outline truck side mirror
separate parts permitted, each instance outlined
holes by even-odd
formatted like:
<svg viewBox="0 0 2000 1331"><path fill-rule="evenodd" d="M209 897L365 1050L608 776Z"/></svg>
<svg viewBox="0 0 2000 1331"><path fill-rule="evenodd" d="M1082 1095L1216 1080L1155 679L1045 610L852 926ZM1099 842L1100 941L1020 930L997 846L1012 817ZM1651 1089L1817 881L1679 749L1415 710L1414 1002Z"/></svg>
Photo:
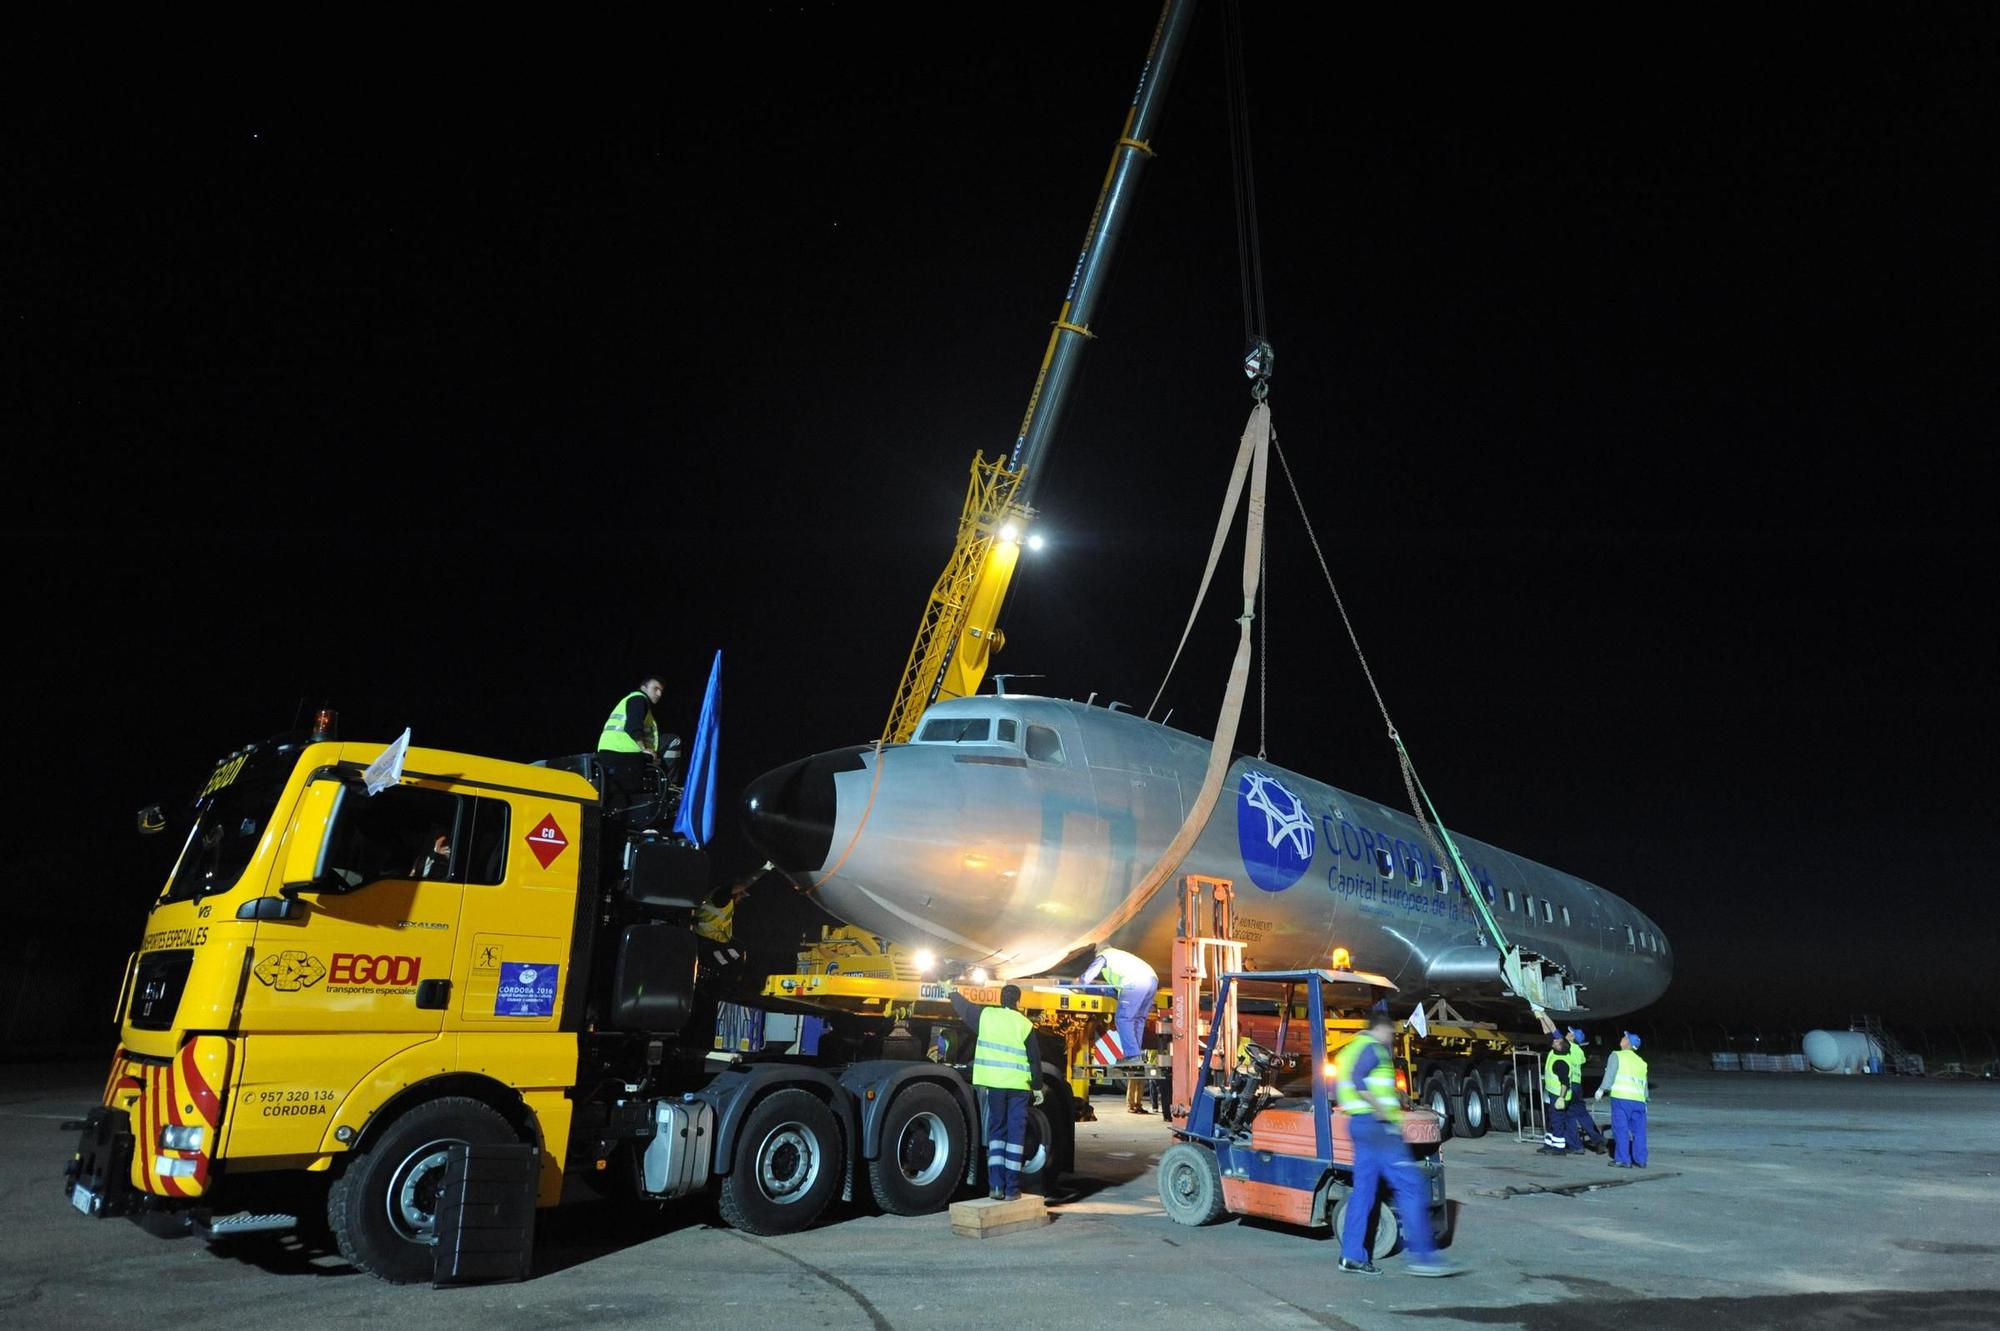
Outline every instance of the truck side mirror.
<svg viewBox="0 0 2000 1331"><path fill-rule="evenodd" d="M312 780L306 787L294 816L285 856L281 892L288 897L303 892L346 891L347 883L327 873L326 860L331 831L346 793L346 783L336 778Z"/></svg>

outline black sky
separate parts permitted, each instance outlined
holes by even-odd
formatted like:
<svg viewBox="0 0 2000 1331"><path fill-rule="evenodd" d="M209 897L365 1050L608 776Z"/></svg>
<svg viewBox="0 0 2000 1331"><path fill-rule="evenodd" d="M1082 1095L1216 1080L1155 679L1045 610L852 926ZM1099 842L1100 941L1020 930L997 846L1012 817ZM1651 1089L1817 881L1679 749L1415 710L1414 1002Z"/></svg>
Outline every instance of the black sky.
<svg viewBox="0 0 2000 1331"><path fill-rule="evenodd" d="M1158 11L1142 3L1004 8L960 29L935 8L814 6L707 14L697 28L593 36L594 59L349 61L14 98L8 110L4 264L11 624L9 916L23 930L86 903L121 957L159 871L128 833L134 806L186 791L218 752L285 726L302 694L335 698L350 733L529 758L586 747L612 700L645 670L669 675L668 713L689 730L710 652L725 651L725 783L878 731L926 592L947 552L971 453L1009 445ZM1279 431L1375 672L1435 799L1460 829L1609 886L1658 918L1680 952L1672 1010L1839 1024L1853 1008L1936 1022L1991 993L1994 851L1991 453L1996 431L1996 22L1979 10L1363 13L1250 4L1244 15ZM1217 5L1200 13L1041 495L1052 544L1016 582L1004 669L1046 673L1046 692L1145 702L1179 634L1247 403ZM1390 749L1294 513L1273 505L1268 730L1273 759L1359 793L1400 802ZM1171 695L1179 724L1211 722L1235 632L1218 596ZM751 855L731 826L719 858L740 868Z"/></svg>

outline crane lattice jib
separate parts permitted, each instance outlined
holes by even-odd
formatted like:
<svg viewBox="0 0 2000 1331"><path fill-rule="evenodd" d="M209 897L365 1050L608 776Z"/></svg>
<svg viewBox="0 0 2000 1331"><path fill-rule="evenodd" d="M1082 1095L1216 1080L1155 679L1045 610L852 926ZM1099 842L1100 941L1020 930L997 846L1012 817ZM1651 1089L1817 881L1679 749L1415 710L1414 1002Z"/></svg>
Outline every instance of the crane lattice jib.
<svg viewBox="0 0 2000 1331"><path fill-rule="evenodd" d="M1009 522L1024 524L1029 514L1015 503L1025 472L1010 469L1002 459L988 460L976 453L954 548L928 599L882 738L886 744L908 740L924 710L937 698L965 696L978 689L988 656L1001 640L993 625L1019 553L1019 543L1000 534Z"/></svg>

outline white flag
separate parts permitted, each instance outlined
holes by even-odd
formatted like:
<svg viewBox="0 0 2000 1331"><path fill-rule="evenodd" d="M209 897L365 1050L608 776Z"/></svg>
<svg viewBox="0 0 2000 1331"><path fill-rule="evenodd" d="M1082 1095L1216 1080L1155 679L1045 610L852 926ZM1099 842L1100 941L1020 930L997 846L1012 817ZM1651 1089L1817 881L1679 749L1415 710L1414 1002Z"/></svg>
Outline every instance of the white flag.
<svg viewBox="0 0 2000 1331"><path fill-rule="evenodd" d="M410 730L407 726L403 733L383 751L363 772L363 780L367 795L372 796L397 785L400 779L411 736Z"/></svg>
<svg viewBox="0 0 2000 1331"><path fill-rule="evenodd" d="M1414 1030L1419 1038L1427 1038L1428 1030L1426 1015L1422 1005L1418 1004L1413 1011L1412 1015L1407 1024Z"/></svg>

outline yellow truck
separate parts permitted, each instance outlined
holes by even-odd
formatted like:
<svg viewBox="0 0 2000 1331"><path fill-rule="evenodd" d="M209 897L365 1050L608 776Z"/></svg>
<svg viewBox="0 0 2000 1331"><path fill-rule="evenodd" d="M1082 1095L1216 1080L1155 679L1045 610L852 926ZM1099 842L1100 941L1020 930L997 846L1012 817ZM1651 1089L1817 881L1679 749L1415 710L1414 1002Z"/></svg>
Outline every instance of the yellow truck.
<svg viewBox="0 0 2000 1331"><path fill-rule="evenodd" d="M193 802L185 844L148 916L117 1001L118 1049L65 1176L66 1194L85 1216L129 1215L154 1229L219 1236L324 1223L350 1262L390 1282L433 1279L453 1167L512 1151L542 1208L560 1203L568 1180L651 1200L710 1194L728 1224L765 1236L809 1227L833 1198L868 1194L894 1214L939 1210L983 1172L977 1101L962 1067L925 1058L877 1058L867 1033L831 1043L847 1061L713 1053L701 1024L692 911L709 890L706 856L606 807L593 755L526 764L412 747L389 779L369 781L385 746L338 742L330 727L248 746L220 761ZM1071 1101L1060 1049L1043 1066L1051 1169L1066 1163Z"/></svg>

